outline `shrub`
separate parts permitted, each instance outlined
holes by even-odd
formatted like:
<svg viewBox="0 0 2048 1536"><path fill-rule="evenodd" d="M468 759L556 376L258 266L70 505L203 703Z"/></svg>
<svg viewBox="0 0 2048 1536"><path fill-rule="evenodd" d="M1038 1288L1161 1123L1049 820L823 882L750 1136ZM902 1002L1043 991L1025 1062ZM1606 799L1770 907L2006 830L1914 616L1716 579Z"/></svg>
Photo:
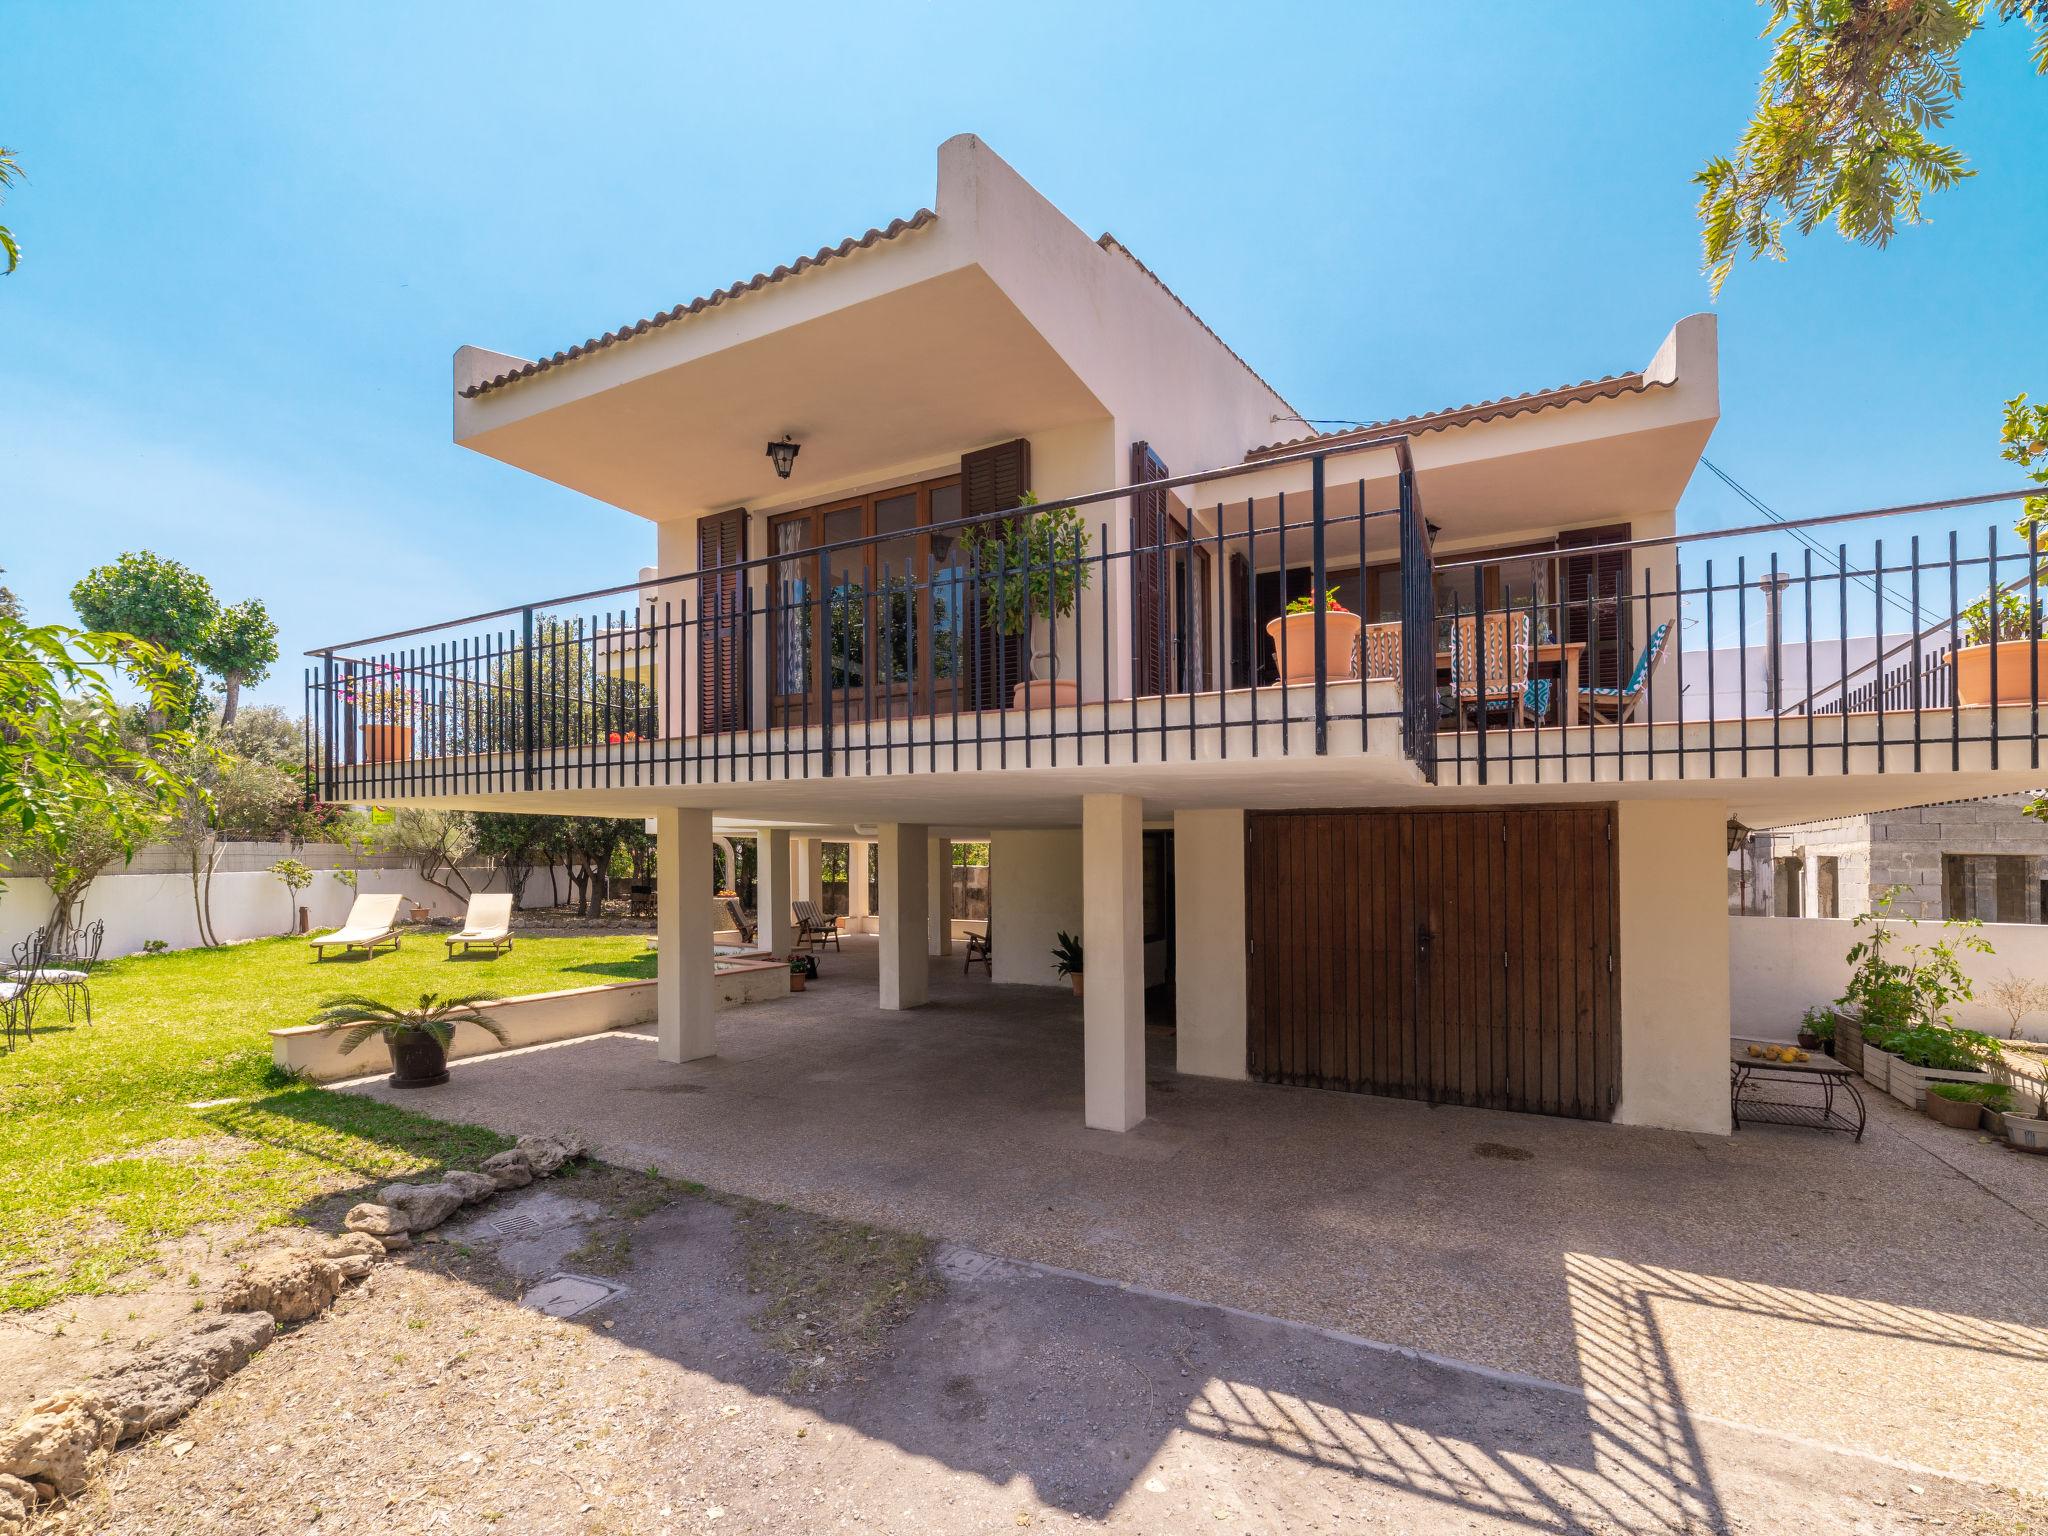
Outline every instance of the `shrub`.
<svg viewBox="0 0 2048 1536"><path fill-rule="evenodd" d="M1997 1044L1988 1036L1975 1031L1931 1025L1922 1025L1889 1036L1891 1043L1882 1046L1910 1065L1931 1070L1958 1071L1985 1071L2000 1059Z"/></svg>
<svg viewBox="0 0 2048 1536"><path fill-rule="evenodd" d="M1983 1104L2003 1113L2009 1106L2011 1101L2011 1089L2001 1084L1963 1083L1937 1083L1929 1085L1928 1092L1943 1099L1955 1102Z"/></svg>

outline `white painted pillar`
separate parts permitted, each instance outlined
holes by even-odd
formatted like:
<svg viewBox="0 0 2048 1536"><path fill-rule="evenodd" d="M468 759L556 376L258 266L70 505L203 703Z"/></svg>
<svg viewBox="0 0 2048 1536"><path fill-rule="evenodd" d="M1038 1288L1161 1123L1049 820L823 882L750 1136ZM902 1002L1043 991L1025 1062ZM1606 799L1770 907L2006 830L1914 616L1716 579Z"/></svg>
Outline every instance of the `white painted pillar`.
<svg viewBox="0 0 2048 1536"><path fill-rule="evenodd" d="M679 1062L713 1055L717 1052L712 900L712 817L709 810L663 809L656 814L657 864L657 1057L664 1062Z"/></svg>
<svg viewBox="0 0 2048 1536"><path fill-rule="evenodd" d="M790 842L791 856L791 876L790 899L818 901L820 896L819 877L820 844L816 838L792 838Z"/></svg>
<svg viewBox="0 0 2048 1536"><path fill-rule="evenodd" d="M1174 815L1176 1066L1180 1073L1241 1079L1247 1075L1247 987L1246 818L1243 810L1180 810Z"/></svg>
<svg viewBox="0 0 2048 1536"><path fill-rule="evenodd" d="M1134 796L1101 794L1082 797L1082 841L1084 986L1084 1114L1087 1127L1114 1131L1128 1131L1145 1117L1143 889L1142 884L1142 800Z"/></svg>
<svg viewBox="0 0 2048 1536"><path fill-rule="evenodd" d="M786 956L794 948L794 927L791 911L791 836L787 830L771 829L757 834L757 945L777 956Z"/></svg>
<svg viewBox="0 0 2048 1536"><path fill-rule="evenodd" d="M908 1009L924 1005L928 999L929 965L927 950L927 866L929 851L927 831L923 825L886 823L880 828L879 893L881 903L879 1006L884 1009Z"/></svg>
<svg viewBox="0 0 2048 1536"><path fill-rule="evenodd" d="M951 840L937 839L931 843L927 903L929 929L928 954L933 957L948 957L953 953L948 901L952 855Z"/></svg>
<svg viewBox="0 0 2048 1536"><path fill-rule="evenodd" d="M869 842L862 840L851 840L848 844L848 915L850 920L872 916L869 897L868 876L870 861Z"/></svg>
<svg viewBox="0 0 2048 1536"><path fill-rule="evenodd" d="M1616 829L1619 899L1620 1098L1613 1117L1619 1123L1721 1134L1731 1131L1728 1059L1731 1033L1729 935L1726 890L1726 804L1715 800L1624 800L1617 806Z"/></svg>

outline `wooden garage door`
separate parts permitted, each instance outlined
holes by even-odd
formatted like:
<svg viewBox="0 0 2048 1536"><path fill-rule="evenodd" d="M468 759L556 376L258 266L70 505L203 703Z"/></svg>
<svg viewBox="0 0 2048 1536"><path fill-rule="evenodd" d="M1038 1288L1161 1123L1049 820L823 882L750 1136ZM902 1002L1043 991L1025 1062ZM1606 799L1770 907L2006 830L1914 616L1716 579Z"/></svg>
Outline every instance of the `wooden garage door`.
<svg viewBox="0 0 2048 1536"><path fill-rule="evenodd" d="M1616 873L1611 806L1475 811L1252 813L1248 818L1248 1070L1262 1080L1592 1119L1610 1119L1618 1095L1619 1049Z"/></svg>

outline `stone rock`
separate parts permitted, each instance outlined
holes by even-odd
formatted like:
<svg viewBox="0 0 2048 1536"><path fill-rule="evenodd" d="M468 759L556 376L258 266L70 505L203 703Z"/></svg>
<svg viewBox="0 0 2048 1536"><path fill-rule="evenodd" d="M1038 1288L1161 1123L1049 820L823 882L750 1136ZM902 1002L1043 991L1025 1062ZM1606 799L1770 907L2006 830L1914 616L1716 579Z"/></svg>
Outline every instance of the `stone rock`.
<svg viewBox="0 0 2048 1536"><path fill-rule="evenodd" d="M386 1253L399 1252L410 1247L412 1241L409 1235L404 1233L393 1233L380 1240Z"/></svg>
<svg viewBox="0 0 2048 1536"><path fill-rule="evenodd" d="M517 1150L525 1154L536 1178L551 1175L567 1162L583 1155L585 1149L580 1139L570 1134L555 1135L536 1135L519 1137L515 1145Z"/></svg>
<svg viewBox="0 0 2048 1536"><path fill-rule="evenodd" d="M333 1303L345 1280L339 1263L306 1249L282 1248L262 1252L221 1292L220 1303L225 1313L266 1312L279 1323L294 1323L317 1315Z"/></svg>
<svg viewBox="0 0 2048 1536"><path fill-rule="evenodd" d="M329 1238L322 1246L321 1253L327 1258L339 1260L352 1256L360 1256L374 1259L381 1256L384 1251L382 1239L376 1235L358 1231L351 1231Z"/></svg>
<svg viewBox="0 0 2048 1536"><path fill-rule="evenodd" d="M39 1400L13 1428L0 1437L0 1474L47 1486L56 1494L67 1498L81 1491L118 1438L122 1421L103 1399L86 1389L72 1389Z"/></svg>
<svg viewBox="0 0 2048 1536"><path fill-rule="evenodd" d="M370 1203L360 1203L352 1208L344 1219L344 1226L348 1231L363 1233L380 1238L407 1231L404 1215L385 1205Z"/></svg>
<svg viewBox="0 0 2048 1536"><path fill-rule="evenodd" d="M464 1205L474 1205L494 1196L498 1187L494 1178L490 1174L461 1170L453 1170L444 1175L442 1182L461 1191Z"/></svg>
<svg viewBox="0 0 2048 1536"><path fill-rule="evenodd" d="M37 1490L26 1481L9 1475L0 1475L0 1533L11 1536L25 1528L27 1517L38 1498Z"/></svg>
<svg viewBox="0 0 2048 1536"><path fill-rule="evenodd" d="M93 1380L91 1388L119 1418L118 1439L124 1442L174 1423L224 1380L244 1367L275 1335L275 1322L266 1310L251 1311L204 1318L131 1356Z"/></svg>
<svg viewBox="0 0 2048 1536"><path fill-rule="evenodd" d="M445 1221L465 1203L463 1190L444 1182L420 1185L397 1183L385 1186L379 1193L379 1201L404 1217L406 1231L415 1234L429 1230Z"/></svg>
<svg viewBox="0 0 2048 1536"><path fill-rule="evenodd" d="M515 1148L494 1155L484 1160L481 1166L482 1171L492 1178L497 1189L503 1191L525 1187L534 1181L534 1169L526 1153Z"/></svg>

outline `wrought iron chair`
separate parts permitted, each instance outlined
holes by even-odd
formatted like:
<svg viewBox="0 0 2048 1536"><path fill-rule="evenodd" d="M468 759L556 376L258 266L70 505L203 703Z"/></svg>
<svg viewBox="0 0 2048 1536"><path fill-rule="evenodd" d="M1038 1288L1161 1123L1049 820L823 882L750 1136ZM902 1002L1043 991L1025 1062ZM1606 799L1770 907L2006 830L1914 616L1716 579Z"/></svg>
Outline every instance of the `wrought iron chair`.
<svg viewBox="0 0 2048 1536"><path fill-rule="evenodd" d="M1511 613L1504 611L1483 615L1484 630L1480 630L1481 616L1463 616L1455 619L1452 637L1453 698L1460 720L1467 714L1507 712L1515 725L1523 724L1530 710L1531 617L1527 612Z"/></svg>
<svg viewBox="0 0 2048 1536"><path fill-rule="evenodd" d="M104 938L105 922L101 919L84 926L70 929L61 940L47 940L47 952L36 968L35 980L46 987L54 987L62 993L67 1022L74 1021L79 1000L83 999L86 1025L92 1024L90 981L92 971L96 968Z"/></svg>
<svg viewBox="0 0 2048 1536"><path fill-rule="evenodd" d="M13 1050L18 1036L27 1041L33 1041L32 1021L39 991L46 990L48 983L38 979L47 956L49 928L45 927L36 930L11 948L12 963L4 980L0 980L0 1028L4 1028L7 1050Z"/></svg>
<svg viewBox="0 0 2048 1536"><path fill-rule="evenodd" d="M1580 705L1583 718L1589 723L1628 723L1639 704L1653 670L1660 663L1665 651L1671 625L1669 621L1659 624L1623 687L1582 687Z"/></svg>

